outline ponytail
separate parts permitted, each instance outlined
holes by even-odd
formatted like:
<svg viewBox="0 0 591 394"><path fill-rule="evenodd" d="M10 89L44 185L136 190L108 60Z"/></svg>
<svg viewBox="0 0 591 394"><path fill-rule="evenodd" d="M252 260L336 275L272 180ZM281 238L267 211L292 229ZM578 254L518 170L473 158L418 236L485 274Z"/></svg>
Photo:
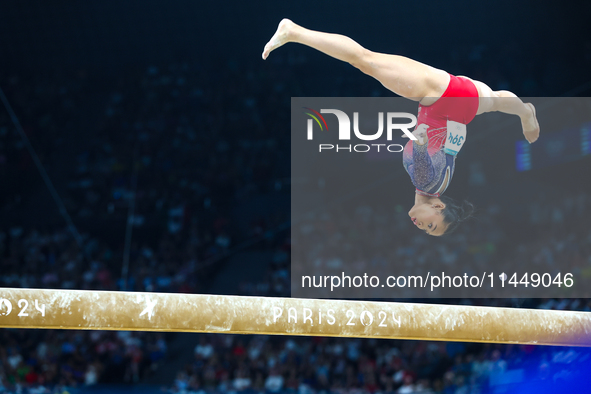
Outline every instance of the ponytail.
<svg viewBox="0 0 591 394"><path fill-rule="evenodd" d="M445 234L449 234L456 230L460 223L461 223L472 217L474 210L474 205L467 201L463 201L460 203L448 196L442 196L438 198L445 204L445 208L440 212L443 216L443 222L448 225Z"/></svg>

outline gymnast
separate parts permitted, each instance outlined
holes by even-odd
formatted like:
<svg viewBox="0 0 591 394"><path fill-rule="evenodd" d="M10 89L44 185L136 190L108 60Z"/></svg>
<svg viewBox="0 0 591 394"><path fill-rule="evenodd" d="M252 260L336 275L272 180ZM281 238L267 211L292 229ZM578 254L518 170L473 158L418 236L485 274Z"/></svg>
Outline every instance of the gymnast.
<svg viewBox="0 0 591 394"><path fill-rule="evenodd" d="M466 126L476 115L497 111L520 116L524 137L531 144L538 139L540 130L533 104L524 102L510 91L494 91L484 83L462 76L454 76L446 72L402 56L377 53L366 49L350 38L342 35L313 31L302 27L287 19L283 19L269 42L265 46L262 56L265 60L272 51L289 42L304 44L339 60L347 62L376 79L389 90L403 97L419 102L417 125L413 133L417 140L409 140L403 151L403 164L415 187L415 203L408 213L414 225L429 235L438 236L451 233L460 223L471 216L474 208L469 202L456 203L452 198L443 195L453 177L456 155L443 148L448 136L447 121Z"/></svg>

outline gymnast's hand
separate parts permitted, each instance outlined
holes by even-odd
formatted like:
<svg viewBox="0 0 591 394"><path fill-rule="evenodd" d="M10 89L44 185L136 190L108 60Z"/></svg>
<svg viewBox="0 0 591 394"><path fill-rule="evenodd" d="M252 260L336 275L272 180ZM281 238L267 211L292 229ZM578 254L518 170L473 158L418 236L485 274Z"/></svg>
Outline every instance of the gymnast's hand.
<svg viewBox="0 0 591 394"><path fill-rule="evenodd" d="M416 127L416 129L411 133L418 139L414 142L420 145L424 145L428 140L427 134L427 130L429 126L425 124L421 124ZM402 134L402 138L409 138L406 134Z"/></svg>
<svg viewBox="0 0 591 394"><path fill-rule="evenodd" d="M536 117L536 113L534 105L530 103L526 103L525 105L532 111L526 116L521 117L521 121L522 125L523 133L526 139L529 143L533 143L539 138L540 128Z"/></svg>

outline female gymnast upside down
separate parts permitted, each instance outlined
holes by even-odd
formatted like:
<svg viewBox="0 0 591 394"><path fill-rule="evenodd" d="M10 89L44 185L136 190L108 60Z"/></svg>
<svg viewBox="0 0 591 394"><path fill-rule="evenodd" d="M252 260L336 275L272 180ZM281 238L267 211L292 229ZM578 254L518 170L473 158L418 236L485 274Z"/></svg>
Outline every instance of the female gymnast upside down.
<svg viewBox="0 0 591 394"><path fill-rule="evenodd" d="M366 49L346 36L309 30L298 25L287 19L283 19L269 42L265 46L262 56L265 60L272 51L289 42L304 44L339 60L347 62L376 79L389 90L401 96L419 102L419 112L414 135L419 139L407 142L403 155L403 163L416 189L414 205L408 213L414 224L429 235L438 236L452 232L460 222L470 217L474 206L467 202L459 204L449 197L442 195L451 181L455 166L455 156L446 153L443 149L447 133L446 121L450 120L467 125L476 115L496 111L520 116L524 136L531 144L537 140L540 132L533 104L524 102L510 91L494 91L484 83L462 76L453 76L446 72L402 56L377 53Z"/></svg>

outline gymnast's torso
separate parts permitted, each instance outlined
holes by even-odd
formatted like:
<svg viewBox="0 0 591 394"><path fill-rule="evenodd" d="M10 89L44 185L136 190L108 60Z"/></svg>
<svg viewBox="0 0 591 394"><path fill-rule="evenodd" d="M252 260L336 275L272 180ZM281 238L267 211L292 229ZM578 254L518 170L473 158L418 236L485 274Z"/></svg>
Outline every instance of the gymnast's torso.
<svg viewBox="0 0 591 394"><path fill-rule="evenodd" d="M447 121L452 120L466 125L472 121L478 111L479 97L477 89L473 82L467 78L450 75L450 82L445 92L434 104L427 106L419 105L417 121L417 127L423 124L428 125L427 134L428 142L423 145L417 144L410 141L406 144L403 154L403 164L412 181L417 193L428 196L438 197L444 193L451 181L454 172L456 156L446 154L443 149L447 134Z"/></svg>

